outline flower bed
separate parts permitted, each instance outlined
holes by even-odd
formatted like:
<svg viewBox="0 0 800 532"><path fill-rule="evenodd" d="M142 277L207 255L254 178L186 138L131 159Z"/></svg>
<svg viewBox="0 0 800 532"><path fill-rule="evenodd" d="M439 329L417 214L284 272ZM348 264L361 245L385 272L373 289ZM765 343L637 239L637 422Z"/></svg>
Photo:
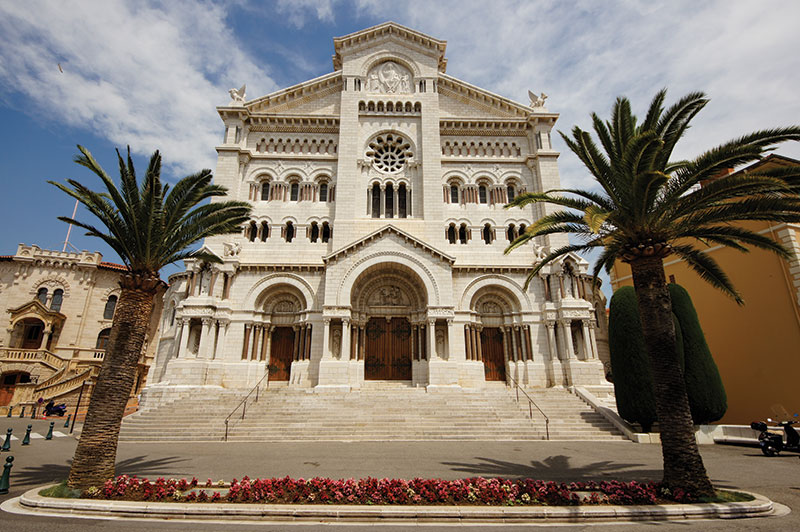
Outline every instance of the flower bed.
<svg viewBox="0 0 800 532"><path fill-rule="evenodd" d="M133 476L122 475L106 482L102 488L93 487L84 491L81 497L93 499L168 502L215 502L238 503L390 505L491 505L495 506L530 505L565 506L610 504L617 505L645 505L696 502L691 495L677 491L673 493L654 482L641 483L613 481L560 483L529 479L474 478L457 480L425 479L417 478L411 480L374 478L335 480L326 478L294 479L290 477L252 480L247 477L227 483L219 482L215 485L210 479L202 485L195 477L191 480L160 478L154 481Z"/></svg>

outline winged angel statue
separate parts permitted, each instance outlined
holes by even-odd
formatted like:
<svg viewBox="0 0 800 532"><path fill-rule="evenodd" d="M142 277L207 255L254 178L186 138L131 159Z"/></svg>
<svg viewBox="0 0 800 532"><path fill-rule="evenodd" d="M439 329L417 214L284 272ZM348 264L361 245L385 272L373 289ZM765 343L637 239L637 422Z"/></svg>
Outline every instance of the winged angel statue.
<svg viewBox="0 0 800 532"><path fill-rule="evenodd" d="M245 102L245 96L246 84L243 84L241 88L238 89L232 88L229 90L229 94L233 103L241 104Z"/></svg>
<svg viewBox="0 0 800 532"><path fill-rule="evenodd" d="M548 97L548 95L542 92L539 96L535 94L530 90L528 90L528 95L530 99L530 107L538 108L539 107L543 107L545 101Z"/></svg>

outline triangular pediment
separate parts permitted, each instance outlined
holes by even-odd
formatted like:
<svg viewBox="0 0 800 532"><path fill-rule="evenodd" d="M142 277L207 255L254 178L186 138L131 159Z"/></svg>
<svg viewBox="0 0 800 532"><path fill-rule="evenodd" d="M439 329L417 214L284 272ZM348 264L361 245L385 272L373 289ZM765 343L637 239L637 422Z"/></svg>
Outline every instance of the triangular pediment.
<svg viewBox="0 0 800 532"><path fill-rule="evenodd" d="M355 251L379 240L395 237L418 248L423 250L433 256L438 260L445 262L451 265L455 262L455 258L431 246L420 239L392 225L387 225L382 228L375 231L352 243L322 258L326 265L330 264L346 256Z"/></svg>
<svg viewBox="0 0 800 532"><path fill-rule="evenodd" d="M440 74L438 87L440 115L442 119L455 118L475 118L492 119L502 118L526 119L532 115L539 117L552 116L557 117L557 114L541 112L541 109L536 109L496 94L453 77Z"/></svg>
<svg viewBox="0 0 800 532"><path fill-rule="evenodd" d="M11 316L10 322L14 323L22 319L31 318L37 318L47 325L60 324L66 320L66 316L59 312L51 310L42 304L37 298L14 309L7 309Z"/></svg>
<svg viewBox="0 0 800 532"><path fill-rule="evenodd" d="M352 49L360 50L390 40L414 50L436 57L439 71L445 73L447 61L444 56L446 48L446 41L440 40L394 22L385 22L385 23L340 37L334 38L334 44L335 54L333 58L334 69L338 71L342 69L342 54Z"/></svg>

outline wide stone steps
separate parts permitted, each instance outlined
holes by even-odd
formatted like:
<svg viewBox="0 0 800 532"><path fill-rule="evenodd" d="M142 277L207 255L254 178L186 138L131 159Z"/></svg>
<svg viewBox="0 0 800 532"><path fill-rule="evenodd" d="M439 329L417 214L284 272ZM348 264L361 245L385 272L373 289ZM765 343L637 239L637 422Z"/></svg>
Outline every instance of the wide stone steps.
<svg viewBox="0 0 800 532"><path fill-rule="evenodd" d="M249 402L244 420L240 410L229 420L228 441L361 441L394 440L543 440L546 436L544 420L535 408L530 420L527 400L516 403L512 392L504 387L495 387L481 391L459 391L433 392L389 383L347 393L317 393L313 390L280 388L263 391L257 403ZM156 409L145 409L124 420L119 440L129 442L164 441L219 441L225 437L225 417L240 403L242 396L226 392L188 391L173 394L171 401ZM528 393L550 419L550 440L620 440L624 438L607 421L575 396L564 390L535 390Z"/></svg>

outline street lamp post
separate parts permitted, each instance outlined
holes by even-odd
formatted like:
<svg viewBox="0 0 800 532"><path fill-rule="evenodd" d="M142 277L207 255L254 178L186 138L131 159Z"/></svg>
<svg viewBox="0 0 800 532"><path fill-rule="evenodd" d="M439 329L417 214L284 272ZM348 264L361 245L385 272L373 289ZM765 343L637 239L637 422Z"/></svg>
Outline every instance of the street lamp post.
<svg viewBox="0 0 800 532"><path fill-rule="evenodd" d="M80 405L85 385L87 385L91 387L93 384L91 380L87 380L82 383L78 399L76 406L76 411L74 416L72 420L72 424L70 428L70 434L74 433L73 432L75 423L78 416L78 412Z"/></svg>

